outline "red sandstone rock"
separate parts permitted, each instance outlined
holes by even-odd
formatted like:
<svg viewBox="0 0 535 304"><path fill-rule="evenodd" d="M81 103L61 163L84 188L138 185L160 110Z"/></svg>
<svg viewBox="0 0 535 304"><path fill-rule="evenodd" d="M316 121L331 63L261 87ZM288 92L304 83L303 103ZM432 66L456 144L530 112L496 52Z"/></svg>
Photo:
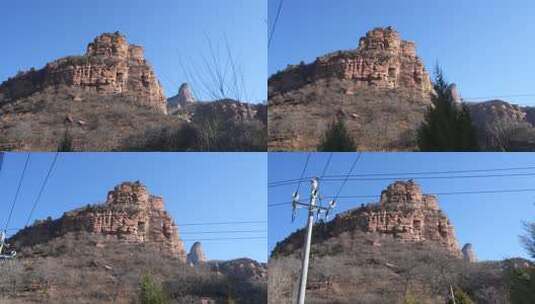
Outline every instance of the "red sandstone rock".
<svg viewBox="0 0 535 304"><path fill-rule="evenodd" d="M96 93L105 95L114 94L123 94L134 97L138 104L144 105L165 113L167 109L163 90L152 68L145 60L142 46L129 45L124 36L117 32L115 33L105 33L95 38L93 42L88 45L86 54L82 56L72 56L59 59L49 63L41 70L31 70L6 81L0 85L0 95L4 96L7 102L23 97L50 86L66 85L76 87L80 87Z"/></svg>
<svg viewBox="0 0 535 304"><path fill-rule="evenodd" d="M398 88L410 89L425 96L432 92L432 84L423 64L416 54L415 43L401 40L399 33L390 27L373 29L360 39L357 50L335 52L318 58L311 64L302 64L288 67L287 69L272 76L269 81L269 96L299 88L308 83L312 83L320 79L334 78L352 80L356 91L360 87L372 87L393 89Z"/></svg>
<svg viewBox="0 0 535 304"><path fill-rule="evenodd" d="M149 194L147 188L139 182L125 182L115 187L115 189L109 192L105 204L99 205L92 205L64 213L60 219L40 222L19 232L10 241L17 246L27 246L72 232L84 232L100 234L111 238L134 243L145 243L167 254L178 257L185 262L186 258L182 240L179 238L178 229L173 220L165 211L163 199Z"/></svg>

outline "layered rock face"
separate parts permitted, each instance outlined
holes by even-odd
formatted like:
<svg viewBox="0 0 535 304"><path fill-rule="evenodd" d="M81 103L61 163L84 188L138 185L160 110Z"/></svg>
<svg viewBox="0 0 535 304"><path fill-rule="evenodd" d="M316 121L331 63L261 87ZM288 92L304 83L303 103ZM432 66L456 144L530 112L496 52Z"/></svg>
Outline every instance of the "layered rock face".
<svg viewBox="0 0 535 304"><path fill-rule="evenodd" d="M109 192L105 203L101 205L90 205L86 207L64 213L62 217L56 220L42 221L19 232L9 240L17 247L28 246L73 232L83 232L100 234L123 241L135 243L144 243L165 253L179 258L185 262L186 256L182 241L179 236L177 227L173 220L165 210L163 199L157 196L150 195L146 187L138 182L126 182L117 186Z"/></svg>
<svg viewBox="0 0 535 304"><path fill-rule="evenodd" d="M423 242L438 246L455 256L461 256L453 225L439 207L436 197L432 195L423 194L419 186L414 181L399 181L390 185L383 191L379 202L366 205L339 214L332 220L319 229L319 238L326 239L337 236L345 232L358 231L388 235L403 242ZM287 251L284 247L296 249L302 244L302 232L291 235L273 250L275 254Z"/></svg>
<svg viewBox="0 0 535 304"><path fill-rule="evenodd" d="M269 135L268 150L275 151L316 150L324 133L332 122L339 119L344 120L349 133L356 141L360 151L412 151L417 149L416 131L422 122L428 107L432 105L431 99L433 88L429 77L421 60L416 54L415 44L401 39L399 33L390 27L373 29L360 39L357 49L346 51L340 51L317 58L313 63L293 65L269 78L269 112L268 119Z"/></svg>
<svg viewBox="0 0 535 304"><path fill-rule="evenodd" d="M432 92L432 85L423 63L416 54L416 48L413 42L401 40L399 33L391 27L376 28L368 32L365 37L361 37L357 50L341 51L317 58L312 64L303 64L290 66L285 70L274 75L269 80L269 96L286 92L323 79L333 78L351 80L356 91L359 87L371 87L391 89L398 88L405 88L421 94L426 95Z"/></svg>
<svg viewBox="0 0 535 304"><path fill-rule="evenodd" d="M267 265L248 258L241 258L227 261L214 261L210 262L211 269L215 271L226 275L233 278L241 280L246 280L261 281L267 279Z"/></svg>
<svg viewBox="0 0 535 304"><path fill-rule="evenodd" d="M459 254L459 249L453 226L450 222L446 215L444 215L439 207L435 196L431 195L422 194L420 187L413 181L406 182L396 182L388 186L388 188L382 192L380 202L376 205L368 205L367 207L337 216L334 222L343 225L348 221L352 221L356 220L365 231L389 234L403 241L432 241L446 248L451 252L455 254Z"/></svg>
<svg viewBox="0 0 535 304"><path fill-rule="evenodd" d="M180 87L177 95L167 99L167 106L169 110L182 108L190 104L192 104L196 102L196 100L192 92L190 85L187 83L183 83Z"/></svg>
<svg viewBox="0 0 535 304"><path fill-rule="evenodd" d="M121 94L132 97L135 102L166 113L166 102L162 88L154 72L144 57L143 47L128 43L123 35L117 33L105 33L95 38L93 42L89 44L85 55L65 57L49 63L41 70L32 70L20 74L13 78L6 81L0 85L0 103L7 103L32 94L47 87L63 85L83 88L89 91L104 95Z"/></svg>
<svg viewBox="0 0 535 304"><path fill-rule="evenodd" d="M204 251L200 242L195 242L192 246L187 256L187 263L193 266L198 266L206 263L207 261Z"/></svg>

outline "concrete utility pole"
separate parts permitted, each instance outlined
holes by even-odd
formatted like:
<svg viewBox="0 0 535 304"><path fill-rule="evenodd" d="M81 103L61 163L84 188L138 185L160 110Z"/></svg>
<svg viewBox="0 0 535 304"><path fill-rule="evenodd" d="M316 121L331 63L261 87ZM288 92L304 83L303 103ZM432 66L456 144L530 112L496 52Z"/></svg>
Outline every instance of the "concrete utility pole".
<svg viewBox="0 0 535 304"><path fill-rule="evenodd" d="M296 208L308 208L308 216L306 230L305 242L303 250L302 268L298 293L297 304L305 304L305 299L309 262L312 233L314 221L314 214L316 211L318 215L323 212L327 216L330 211L335 207L335 201L330 201L328 207L317 206L317 201L319 197L319 180L317 177L313 177L311 181L311 192L309 204L299 202L299 196L297 192L293 194L293 215L292 219L295 219L295 212Z"/></svg>

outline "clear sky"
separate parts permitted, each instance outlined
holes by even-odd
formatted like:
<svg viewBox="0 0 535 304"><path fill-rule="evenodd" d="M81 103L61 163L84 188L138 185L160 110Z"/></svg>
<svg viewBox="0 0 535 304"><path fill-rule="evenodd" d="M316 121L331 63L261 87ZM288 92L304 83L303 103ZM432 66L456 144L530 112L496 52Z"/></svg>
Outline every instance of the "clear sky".
<svg viewBox="0 0 535 304"><path fill-rule="evenodd" d="M42 219L48 216L58 219L64 212L93 203L104 202L108 191L122 182L139 180L146 185L152 194L162 196L168 211L178 225L182 237L188 250L196 239L260 237L265 239L253 239L201 241L209 259L226 259L242 257L250 257L260 261L265 261L267 256L266 189L267 177L267 153L61 153L41 200L38 205L33 219ZM9 228L16 228L24 226L45 175L54 157L54 153L31 153L28 167ZM8 153L5 158L3 167L0 173L0 197L1 205L0 219L3 229L26 159L26 153ZM247 224L193 226L180 226L181 224L227 222L261 221L265 223ZM261 232L202 234L197 232L226 231L246 231L256 230Z"/></svg>
<svg viewBox="0 0 535 304"><path fill-rule="evenodd" d="M420 184L424 193L433 193L521 189L535 189L535 154L504 153L364 153L352 173L357 174L395 173L397 177L411 178L409 174L399 175L399 173L412 173L417 172L532 167L532 169L486 172L445 174L441 176L463 175L506 175L517 174L517 176L481 178L472 178L420 179L413 174L415 181ZM455 195L438 195L439 204L455 227L460 246L468 242L472 243L479 259L484 260L496 260L511 257L528 257L519 241L519 235L523 234L522 221L535 221L535 191L519 193L471 194ZM307 214L301 209L295 222L291 224L291 209L290 205L268 207L269 235L268 248L272 250L277 241L284 239L288 234L304 226ZM299 178L304 167L307 153L269 153L269 183L276 181ZM370 195L377 195L397 178L388 180L356 181L348 181L339 196ZM356 153L334 153L326 175L345 175L356 157ZM288 186L268 188L268 203L273 204L291 201L291 195L296 189L297 185L293 184ZM313 153L304 176L320 176L328 159L329 153ZM338 199L336 213L358 206L362 203L377 202L374 198L362 199ZM342 182L325 182L320 184L320 193L324 196L334 196ZM307 181L300 186L301 199L308 199L310 186ZM420 177L440 176L427 174Z"/></svg>
<svg viewBox="0 0 535 304"><path fill-rule="evenodd" d="M48 62L63 56L84 54L88 43L101 33L119 31L125 34L130 43L143 45L145 49L145 57L154 67L168 97L175 95L181 82L188 81L192 82L194 92L201 98L207 98L200 89L199 81L193 81L181 67L181 60L188 69L201 70L204 66L204 58L210 59L210 40L215 53L223 60L227 58L226 39L236 63L237 69L241 69L248 99L255 101L266 100L267 52L266 24L267 18L267 6L265 1L233 0L147 0L99 0L87 1L53 0L48 1L34 0L18 0L16 1L0 1L0 28L2 28L2 48L0 52L0 82L15 74L20 70L26 70L32 67L41 68Z"/></svg>
<svg viewBox="0 0 535 304"><path fill-rule="evenodd" d="M301 61L310 62L320 55L336 50L356 48L360 37L374 27L394 26L401 34L402 39L415 41L417 45L417 52L430 72L438 60L450 81L456 82L462 96L466 98L526 94L534 95L527 97L510 97L504 99L518 103L535 106L534 76L535 62L531 58L535 52L535 40L529 38L535 36L535 2L528 0L476 0L466 1L462 0L440 1L416 0L409 1L367 0L356 1L350 0L294 0L284 1L278 24L269 51L269 75L284 68L289 64L296 64ZM274 21L280 0L270 0L268 11L270 25Z"/></svg>

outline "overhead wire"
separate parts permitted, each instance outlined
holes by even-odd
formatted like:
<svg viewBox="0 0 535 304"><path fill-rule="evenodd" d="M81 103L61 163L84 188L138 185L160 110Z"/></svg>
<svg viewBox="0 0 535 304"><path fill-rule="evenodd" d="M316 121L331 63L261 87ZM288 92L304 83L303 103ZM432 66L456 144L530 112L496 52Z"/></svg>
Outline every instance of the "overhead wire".
<svg viewBox="0 0 535 304"><path fill-rule="evenodd" d="M17 188L10 210L8 217L5 224L4 230L5 232L9 228L9 224L11 220L14 208L19 196L22 185L26 172L30 158L31 153L27 153L25 162L23 170L21 176L20 176Z"/></svg>
<svg viewBox="0 0 535 304"><path fill-rule="evenodd" d="M268 49L270 48L273 37L279 20L282 11L283 3L284 5L284 0L280 0L279 5L277 9L276 15L270 32L268 36Z"/></svg>
<svg viewBox="0 0 535 304"><path fill-rule="evenodd" d="M354 161L353 161L352 165L339 189L334 197L334 201L336 201L337 198L342 191L348 180L350 173L351 175L355 167L359 161L362 155L362 152L358 152L358 153Z"/></svg>
<svg viewBox="0 0 535 304"><path fill-rule="evenodd" d="M40 200L45 189L52 172L59 156L59 152L56 152L53 160L50 165L37 196L34 202L26 222L26 226L28 226L30 222L36 208Z"/></svg>
<svg viewBox="0 0 535 304"><path fill-rule="evenodd" d="M439 192L430 192L427 194L439 196L458 195L486 194L512 193L516 193L535 192L535 188L524 188L522 189L507 189L487 190L465 191ZM338 196L338 199L370 199L379 198L381 195L348 195L344 196ZM292 202L281 202L277 203L273 203L268 205L268 207L274 207L286 205L290 204ZM329 195L324 198L331 198Z"/></svg>

